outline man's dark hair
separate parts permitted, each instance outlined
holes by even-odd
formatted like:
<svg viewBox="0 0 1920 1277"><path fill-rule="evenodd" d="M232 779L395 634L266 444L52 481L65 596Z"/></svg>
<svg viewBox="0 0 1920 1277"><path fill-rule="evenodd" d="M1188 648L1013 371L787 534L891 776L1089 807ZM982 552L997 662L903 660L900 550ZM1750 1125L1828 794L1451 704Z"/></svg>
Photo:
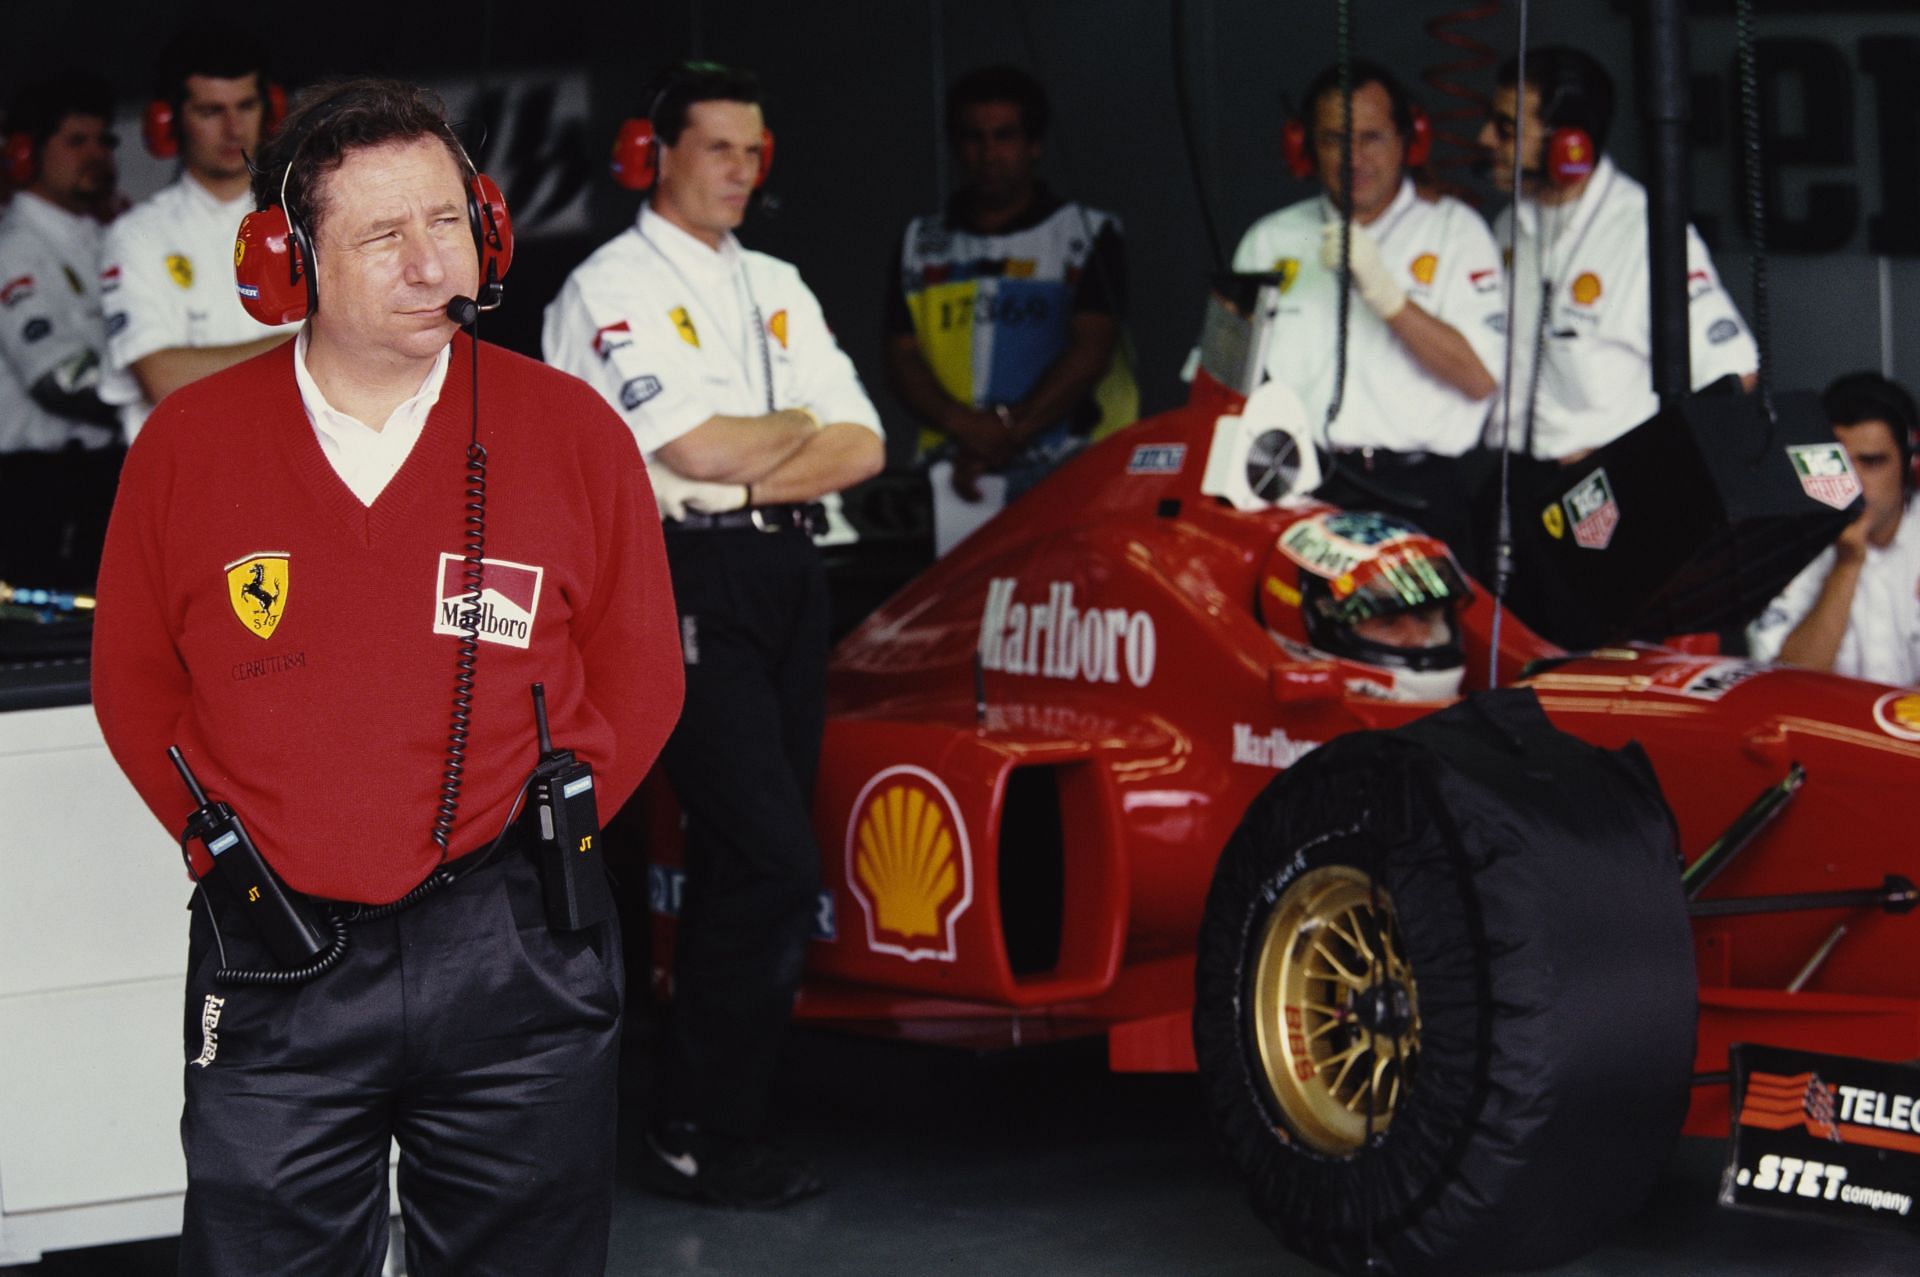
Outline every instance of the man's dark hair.
<svg viewBox="0 0 1920 1277"><path fill-rule="evenodd" d="M264 103L269 86L265 48L248 33L221 25L188 27L176 34L162 52L156 77L155 96L168 102L178 111L185 101L187 78L196 75L221 79L235 79L250 75L256 77L256 87Z"/></svg>
<svg viewBox="0 0 1920 1277"><path fill-rule="evenodd" d="M1615 93L1613 78L1599 61L1581 49L1564 46L1544 46L1526 51L1527 82L1539 91L1541 119L1547 128L1576 127L1586 131L1597 150L1605 151L1613 113ZM1517 89L1519 80L1519 59L1509 58L1496 71L1496 86Z"/></svg>
<svg viewBox="0 0 1920 1277"><path fill-rule="evenodd" d="M80 115L111 121L114 114L114 95L110 83L97 75L77 70L67 70L27 85L16 95L7 114L8 130L30 135L36 154L69 116Z"/></svg>
<svg viewBox="0 0 1920 1277"><path fill-rule="evenodd" d="M1022 69L1007 64L977 68L961 76L949 88L946 101L945 125L950 144L958 144L962 113L967 107L988 103L1005 102L1017 106L1023 131L1031 142L1045 138L1050 121L1050 108L1044 88L1034 77Z"/></svg>
<svg viewBox="0 0 1920 1277"><path fill-rule="evenodd" d="M1403 142L1411 140L1413 129L1413 110L1411 101L1404 87L1387 67L1371 60L1356 58L1350 62L1350 84L1355 93L1370 84L1378 84L1389 96L1391 118L1395 129ZM1337 98L1340 81L1338 64L1323 69L1308 84L1303 95L1301 120L1311 137L1319 102L1330 94Z"/></svg>
<svg viewBox="0 0 1920 1277"><path fill-rule="evenodd" d="M1822 404L1829 421L1836 426L1850 426L1878 420L1886 422L1899 450L1903 488L1912 490L1912 463L1916 431L1920 431L1920 413L1911 394L1898 383L1876 372L1860 371L1838 377L1822 394Z"/></svg>
<svg viewBox="0 0 1920 1277"><path fill-rule="evenodd" d="M315 235L326 208L320 197L326 175L338 169L349 151L431 137L444 146L465 179L471 167L436 93L392 79L361 78L323 83L307 94L261 151L253 170L253 193L256 206L263 209L279 202L284 174L288 213L304 225L309 235Z"/></svg>
<svg viewBox="0 0 1920 1277"><path fill-rule="evenodd" d="M758 78L752 71L709 62L684 62L671 67L660 76L648 98L647 116L652 122L656 138L664 146L674 146L687 125L690 106L700 102L726 101L759 106L763 101Z"/></svg>

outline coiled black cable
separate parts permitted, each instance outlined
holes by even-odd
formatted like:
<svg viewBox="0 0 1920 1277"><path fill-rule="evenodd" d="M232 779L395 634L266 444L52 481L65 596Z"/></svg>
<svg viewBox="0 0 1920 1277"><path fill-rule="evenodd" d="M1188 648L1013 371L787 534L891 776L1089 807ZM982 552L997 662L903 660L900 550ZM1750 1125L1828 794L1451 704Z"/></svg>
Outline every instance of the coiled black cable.
<svg viewBox="0 0 1920 1277"><path fill-rule="evenodd" d="M443 863L449 851L449 839L457 813L472 718L478 654L478 624L484 577L486 482L487 451L477 442L478 360L477 316L468 329L471 349L471 396L470 439L466 455L466 483L462 523L465 530L462 578L465 588L447 742L447 756L431 833ZM431 875L421 886L426 887L435 880Z"/></svg>
<svg viewBox="0 0 1920 1277"><path fill-rule="evenodd" d="M1757 388L1769 423L1776 421L1771 382L1770 312L1766 244L1766 211L1760 114L1754 46L1754 20L1752 0L1736 0L1736 33L1744 143L1747 231L1751 247L1750 268L1753 293L1753 328L1758 355Z"/></svg>

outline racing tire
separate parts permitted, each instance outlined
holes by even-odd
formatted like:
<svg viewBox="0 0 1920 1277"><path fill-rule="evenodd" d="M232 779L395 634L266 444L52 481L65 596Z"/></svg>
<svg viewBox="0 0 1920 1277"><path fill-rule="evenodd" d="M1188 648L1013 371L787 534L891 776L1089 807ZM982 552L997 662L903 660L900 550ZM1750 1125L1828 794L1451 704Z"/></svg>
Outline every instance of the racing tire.
<svg viewBox="0 0 1920 1277"><path fill-rule="evenodd" d="M1675 1144L1689 1101L1697 1010L1695 966L1671 815L1639 747L1605 751L1553 729L1530 691L1489 692L1390 732L1355 733L1324 745L1271 783L1252 804L1219 860L1205 907L1196 972L1195 1043L1210 1119L1260 1214L1290 1249L1339 1272L1415 1275L1477 1274L1540 1267L1582 1255L1643 1204Z"/></svg>

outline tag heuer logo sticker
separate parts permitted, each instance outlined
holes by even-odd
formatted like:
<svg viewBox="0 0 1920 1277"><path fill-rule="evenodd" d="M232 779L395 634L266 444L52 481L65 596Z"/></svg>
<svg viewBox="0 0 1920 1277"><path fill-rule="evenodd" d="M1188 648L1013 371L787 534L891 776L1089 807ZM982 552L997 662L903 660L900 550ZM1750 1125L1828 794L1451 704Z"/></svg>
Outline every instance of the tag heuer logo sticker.
<svg viewBox="0 0 1920 1277"><path fill-rule="evenodd" d="M481 560L482 574L479 602L472 618L476 637L481 641L528 649L538 607L543 568L489 558ZM433 634L465 635L468 604L465 560L460 554L443 553L440 557L433 626Z"/></svg>
<svg viewBox="0 0 1920 1277"><path fill-rule="evenodd" d="M1603 467L1593 472L1562 499L1576 544L1585 549L1602 550L1607 548L1619 523L1620 514Z"/></svg>
<svg viewBox="0 0 1920 1277"><path fill-rule="evenodd" d="M1837 443L1793 446L1786 449L1802 488L1808 496L1838 510L1845 510L1862 491L1845 449Z"/></svg>
<svg viewBox="0 0 1920 1277"><path fill-rule="evenodd" d="M1151 444L1134 447L1127 468L1127 474L1178 474L1183 467L1186 448L1184 444Z"/></svg>
<svg viewBox="0 0 1920 1277"><path fill-rule="evenodd" d="M697 349L700 344L696 329L686 307L675 307L668 313L681 339Z"/></svg>
<svg viewBox="0 0 1920 1277"><path fill-rule="evenodd" d="M628 410L636 409L658 396L662 389L661 381L653 375L644 375L627 380L623 385L620 394L621 406Z"/></svg>
<svg viewBox="0 0 1920 1277"><path fill-rule="evenodd" d="M185 256L178 254L169 254L166 259L165 266L170 277L181 289L190 289L193 284L194 275L191 260Z"/></svg>
<svg viewBox="0 0 1920 1277"><path fill-rule="evenodd" d="M973 890L969 842L952 794L938 778L921 768L900 764L873 775L854 802L846 837L846 884L863 909L868 949L914 961L926 958L952 963L957 955L955 924L970 904Z"/></svg>
<svg viewBox="0 0 1920 1277"><path fill-rule="evenodd" d="M230 603L236 616L248 630L264 640L271 637L285 613L289 575L289 555L285 552L262 552L235 561L225 566Z"/></svg>

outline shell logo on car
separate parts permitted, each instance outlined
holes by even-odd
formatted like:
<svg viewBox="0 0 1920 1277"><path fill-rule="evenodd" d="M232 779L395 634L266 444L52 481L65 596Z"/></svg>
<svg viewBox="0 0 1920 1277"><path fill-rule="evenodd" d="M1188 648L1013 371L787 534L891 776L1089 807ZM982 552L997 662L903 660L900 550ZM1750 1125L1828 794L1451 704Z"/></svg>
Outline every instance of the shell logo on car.
<svg viewBox="0 0 1920 1277"><path fill-rule="evenodd" d="M900 765L880 771L865 784L853 806L846 841L846 883L864 912L868 948L914 961L928 959L950 962L956 958L955 923L971 903L973 887L970 846L952 794L936 776L916 766Z"/></svg>

